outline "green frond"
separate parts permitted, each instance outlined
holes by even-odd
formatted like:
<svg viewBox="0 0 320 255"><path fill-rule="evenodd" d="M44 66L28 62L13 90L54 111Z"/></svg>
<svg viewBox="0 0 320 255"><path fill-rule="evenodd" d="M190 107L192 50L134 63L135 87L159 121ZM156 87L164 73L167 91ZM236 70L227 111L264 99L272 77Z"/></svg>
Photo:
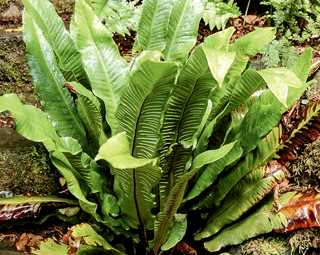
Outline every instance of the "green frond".
<svg viewBox="0 0 320 255"><path fill-rule="evenodd" d="M177 65L172 62L163 62L157 59L158 52L149 52L153 56L136 60L135 68L129 79L129 85L125 90L121 98L120 104L116 115L120 126L119 132L126 132L130 145L130 149L135 157L144 158L151 158L156 156L160 135L160 131L163 111L171 90L174 85L177 72Z"/></svg>
<svg viewBox="0 0 320 255"><path fill-rule="evenodd" d="M269 201L259 209L241 221L227 228L211 240L205 242L204 245L207 250L211 252L218 251L222 248L231 245L236 245L241 243L245 240L249 239L258 235L271 232L274 229L281 228L287 225L287 220L284 214L280 213L275 213L273 209L273 199L269 199ZM296 193L293 192L283 194L280 198L280 203L285 203L291 199Z"/></svg>
<svg viewBox="0 0 320 255"><path fill-rule="evenodd" d="M277 169L275 173L269 174L266 171L266 167L260 167L255 170L248 175L255 175L243 178L237 185L234 189L234 191L231 191L222 203L210 216L208 221L203 230L195 236L196 240L207 238L215 234L219 231L224 227L237 220L246 212L264 198L273 188L285 178L285 173L281 169Z"/></svg>
<svg viewBox="0 0 320 255"><path fill-rule="evenodd" d="M103 122L101 108L99 100L92 94L92 92L80 84L75 82L70 82L72 83L68 83L73 91L77 95L76 104L77 110L80 118L84 126L87 133L88 143L91 156L96 155L100 146L106 141L106 136L103 130Z"/></svg>
<svg viewBox="0 0 320 255"><path fill-rule="evenodd" d="M40 29L46 39L51 46L57 59L57 62L61 71L63 72L64 76L67 81L76 81L80 82L86 86L88 86L88 80L85 72L82 65L81 61L80 54L77 49L75 44L72 39L71 36L65 27L63 22L56 12L54 6L50 1L38 0L23 0L25 14L31 16L33 21ZM28 41L28 36L24 39ZM24 33L28 33L27 31Z"/></svg>
<svg viewBox="0 0 320 255"><path fill-rule="evenodd" d="M28 54L28 61L31 71L35 88L41 100L44 111L48 113L53 124L61 136L69 136L75 138L83 145L85 144L86 136L84 128L77 113L72 97L66 88L64 88L65 79L59 69L58 64L55 58L55 54L42 32L31 16L25 12L24 17L24 38Z"/></svg>
<svg viewBox="0 0 320 255"><path fill-rule="evenodd" d="M173 2L173 7L170 15L167 34L166 35L166 46L164 50L164 55L165 59L170 60L184 60L193 46L195 45L197 39L199 24L204 8L204 0L178 0Z"/></svg>
<svg viewBox="0 0 320 255"><path fill-rule="evenodd" d="M128 74L128 66L124 59L120 55L117 46L113 40L111 32L101 23L88 4L83 1L85 0L76 1L74 18L71 24L71 30L74 36L78 48L81 54L81 58L86 72L89 78L92 90L95 95L103 101L106 111L106 119L114 134L120 125L115 115L119 104L121 95L128 82L127 78Z"/></svg>
<svg viewBox="0 0 320 255"><path fill-rule="evenodd" d="M181 145L191 145L196 144L197 138L193 135L201 133L200 127L203 128L203 117L207 116L208 102L211 92L217 84L210 74L207 65L207 61L202 48L198 46L192 54L179 76L177 83L173 89L171 94L164 114L163 127L161 132L160 162L163 172L163 176L160 188L162 200L166 197L170 188L172 188L177 180L187 169L186 165L190 156L191 148L185 148Z"/></svg>
<svg viewBox="0 0 320 255"><path fill-rule="evenodd" d="M165 49L166 43L167 30L169 22L169 19L172 8L172 0L145 0L143 1L141 17L139 22L134 49L135 51L150 50L156 50L161 51Z"/></svg>
<svg viewBox="0 0 320 255"><path fill-rule="evenodd" d="M125 133L120 133L117 135L112 137L103 145L102 145L96 158L96 160L102 159L108 162L112 167L112 173L115 177L114 189L119 199L120 206L122 210L122 214L126 217L131 227L136 228L140 225L146 228L152 228L154 219L151 210L154 206L155 196L151 192L160 179L161 171L157 164L157 159L134 158L131 154L129 142Z"/></svg>

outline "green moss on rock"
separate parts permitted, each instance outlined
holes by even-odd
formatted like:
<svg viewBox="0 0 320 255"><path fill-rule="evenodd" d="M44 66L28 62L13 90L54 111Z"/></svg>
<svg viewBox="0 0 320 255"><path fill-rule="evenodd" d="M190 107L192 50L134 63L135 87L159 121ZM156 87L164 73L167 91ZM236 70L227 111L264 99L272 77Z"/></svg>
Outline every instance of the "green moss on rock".
<svg viewBox="0 0 320 255"><path fill-rule="evenodd" d="M285 255L289 249L288 243L286 239L286 238L279 236L275 237L261 237L254 239L249 240L246 242L240 245L230 249L229 253L233 255L239 254L240 255Z"/></svg>
<svg viewBox="0 0 320 255"><path fill-rule="evenodd" d="M309 186L311 185L317 187L319 186L320 176L320 139L310 144L308 144L299 156L291 165L289 168L290 172L291 173L295 183L299 186Z"/></svg>
<svg viewBox="0 0 320 255"><path fill-rule="evenodd" d="M22 146L11 148L0 148L0 191L11 191L15 194L51 194L56 192L59 186L57 178L50 168L48 159L44 150L41 145L34 145L30 146Z"/></svg>

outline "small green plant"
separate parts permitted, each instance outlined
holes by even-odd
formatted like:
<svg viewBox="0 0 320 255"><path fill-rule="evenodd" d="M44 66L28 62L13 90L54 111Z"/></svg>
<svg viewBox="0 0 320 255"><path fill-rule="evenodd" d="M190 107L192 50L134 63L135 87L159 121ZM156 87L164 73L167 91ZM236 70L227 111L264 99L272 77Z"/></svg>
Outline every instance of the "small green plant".
<svg viewBox="0 0 320 255"><path fill-rule="evenodd" d="M233 0L223 1L225 0L212 0L207 2L205 9L203 13L203 20L205 23L205 25L209 25L211 31L212 30L216 27L219 31L225 28L227 23L228 22L230 18L237 17L241 14L236 4Z"/></svg>
<svg viewBox="0 0 320 255"><path fill-rule="evenodd" d="M0 96L0 111L10 111L16 122L16 131L30 140L43 143L49 153L52 163L64 178L72 195L77 199L82 210L91 216L96 223L103 227L105 236L112 245L124 244L120 250L107 245L112 254L159 254L169 250L185 237L189 221L197 221L196 228L190 229L196 240L203 242L208 251L216 251L229 244L237 244L249 238L288 224L285 217L272 211L272 200L265 204L242 224L232 224L263 199L284 176L282 169L269 173L265 165L282 148L281 129L277 127L282 114L298 99L305 89L311 61L311 51L307 50L291 68L247 69L249 57L255 55L273 39L275 32L273 28L258 29L230 44L230 39L235 30L230 28L206 38L205 42L195 47L199 23L204 11L204 2L200 0L144 0L134 47L134 56L130 64L121 56L109 30L102 24L92 8L83 0L75 0L75 13L68 32L49 1L39 0L24 0L24 37L35 88L42 102L43 111L29 105L23 105L16 95L11 94ZM45 248L51 247L53 243L49 241ZM96 235L100 241L99 246L106 246Z"/></svg>
<svg viewBox="0 0 320 255"><path fill-rule="evenodd" d="M293 65L297 60L299 55L293 46L291 46L290 42L287 38L283 37L282 38L278 40L273 40L262 52L261 50L262 55L261 62L267 67L288 67Z"/></svg>
<svg viewBox="0 0 320 255"><path fill-rule="evenodd" d="M319 1L307 0L266 0L261 3L270 7L270 17L278 31L282 34L288 39L300 42L303 42L311 37L318 37L320 29L319 23L320 15L320 5Z"/></svg>
<svg viewBox="0 0 320 255"><path fill-rule="evenodd" d="M95 12L96 16L100 18L101 22L112 32L115 32L122 35L128 34L132 31L136 31L141 12L141 6L135 6L140 1L114 0L86 0L88 2Z"/></svg>

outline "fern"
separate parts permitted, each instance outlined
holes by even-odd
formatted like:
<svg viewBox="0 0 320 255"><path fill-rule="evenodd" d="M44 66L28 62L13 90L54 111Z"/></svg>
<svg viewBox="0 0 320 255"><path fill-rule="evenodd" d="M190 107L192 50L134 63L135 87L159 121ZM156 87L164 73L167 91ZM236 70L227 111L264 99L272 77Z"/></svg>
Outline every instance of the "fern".
<svg viewBox="0 0 320 255"><path fill-rule="evenodd" d="M319 3L316 1L304 0L300 1L288 0L266 0L261 3L265 5L270 6L270 14L269 16L274 23L275 26L287 39L297 41L301 43L310 38L319 36Z"/></svg>
<svg viewBox="0 0 320 255"><path fill-rule="evenodd" d="M234 2L233 0L226 1L220 0L213 0L207 2L203 15L203 20L205 24L205 25L209 25L210 30L216 29L221 30L225 29L226 25L230 18L237 17L241 14L238 7L237 6Z"/></svg>

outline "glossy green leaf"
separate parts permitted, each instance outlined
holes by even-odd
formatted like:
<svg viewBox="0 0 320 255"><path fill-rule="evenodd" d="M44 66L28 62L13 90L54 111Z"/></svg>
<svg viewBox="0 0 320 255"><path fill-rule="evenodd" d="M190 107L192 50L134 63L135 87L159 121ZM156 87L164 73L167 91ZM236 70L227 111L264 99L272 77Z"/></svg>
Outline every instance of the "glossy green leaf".
<svg viewBox="0 0 320 255"><path fill-rule="evenodd" d="M286 107L290 107L294 101L298 99L306 88L305 84L291 71L287 69L283 68L269 68L271 69L266 69L258 71L258 72L262 77L265 81L268 87L282 104Z"/></svg>
<svg viewBox="0 0 320 255"><path fill-rule="evenodd" d="M236 56L236 52L229 52L217 50L209 48L204 48L205 53L208 61L210 70L213 76L216 80L218 83L220 87L222 87L225 77L234 61Z"/></svg>
<svg viewBox="0 0 320 255"><path fill-rule="evenodd" d="M117 113L117 117L120 124L119 132L126 132L130 145L130 149L135 157L152 158L157 154L158 145L160 137L160 133L162 113L169 97L170 91L174 85L177 72L177 65L172 62L163 62L159 60L160 52L149 52L149 54L137 59L135 67L131 74L129 86L124 91Z"/></svg>
<svg viewBox="0 0 320 255"><path fill-rule="evenodd" d="M183 200L187 185L189 181L193 178L200 168L206 165L214 162L224 157L232 148L234 144L228 144L216 150L210 150L200 154L196 157L192 166L191 170L180 177L174 186L171 190L166 200L163 208L160 212L157 217L157 224L155 230L155 243L153 249L156 255L166 240L167 233L178 210Z"/></svg>
<svg viewBox="0 0 320 255"><path fill-rule="evenodd" d="M104 102L106 110L106 119L113 133L118 129L118 121L115 114L120 101L121 93L128 83L127 78L128 67L125 61L120 55L117 47L112 38L112 34L107 29L99 20L95 15L92 9L82 0L76 1L74 21L70 26L75 38L77 46L80 51L83 64L90 81L93 93Z"/></svg>
<svg viewBox="0 0 320 255"><path fill-rule="evenodd" d="M190 50L195 44L197 39L199 23L204 9L204 0L178 0L173 2L173 8L170 15L168 28L167 35L166 47L164 51L164 55L166 60L184 60L188 54Z"/></svg>
<svg viewBox="0 0 320 255"><path fill-rule="evenodd" d="M71 228L71 235L76 238L80 238L84 240L85 244L92 246L100 246L104 248L104 250L109 251L114 255L119 255L124 254L118 250L110 245L107 241L92 228L89 224L83 223L84 224L77 225Z"/></svg>
<svg viewBox="0 0 320 255"><path fill-rule="evenodd" d="M75 82L68 83L72 88L77 96L76 105L79 116L84 125L87 132L87 136L89 140L89 146L93 154L96 154L99 148L106 140L106 136L103 130L103 122L101 108L99 100L92 94L92 92L80 84Z"/></svg>
<svg viewBox="0 0 320 255"><path fill-rule="evenodd" d="M23 136L28 139L35 142L39 142L44 143L48 151L56 150L58 145L54 142L60 139L55 130L50 122L47 114L41 111L33 106L29 105L23 105L17 95L11 94L7 94L0 97L0 112L6 111L10 111L16 123L16 131Z"/></svg>
<svg viewBox="0 0 320 255"><path fill-rule="evenodd" d="M164 251L170 250L172 248L176 246L178 242L180 242L183 238L186 232L187 228L187 218L185 214L176 214L174 218L171 230L170 229L168 237L165 243L161 246L161 250Z"/></svg>
<svg viewBox="0 0 320 255"><path fill-rule="evenodd" d="M144 0L143 3L141 16L140 21L138 27L134 48L136 51L147 50L156 50L160 51L164 50L166 43L167 30L168 26L170 13L172 9L172 0Z"/></svg>
<svg viewBox="0 0 320 255"><path fill-rule="evenodd" d="M120 133L111 138L101 147L95 160L104 159L113 167L112 172L116 179L115 190L120 200L120 204L124 214L127 216L131 226L136 229L140 225L147 228L151 228L153 224L153 217L150 210L154 207L154 201L155 197L151 192L151 191L160 179L161 171L157 164L157 159L134 158L131 154L129 142L125 133Z"/></svg>
<svg viewBox="0 0 320 255"><path fill-rule="evenodd" d="M207 116L208 100L212 91L217 85L208 69L206 58L202 48L198 46L192 54L182 71L175 86L172 91L164 114L163 125L161 132L162 139L160 153L160 160L163 173L162 179L160 187L161 197L165 198L168 194L169 189L173 187L176 180L180 178L186 170L186 166L190 153L191 148L183 148L183 145L197 144L198 137L195 137L195 134L200 135L202 131L198 128L203 128L203 119Z"/></svg>
<svg viewBox="0 0 320 255"><path fill-rule="evenodd" d="M50 1L44 0L23 0L24 10L28 16L32 16L33 22L35 22L42 32L44 36L51 46L57 58L59 67L64 74L66 80L71 81L78 81L88 85L87 77L85 72L82 66L80 55L69 33L65 27L63 21L56 12L54 6Z"/></svg>
<svg viewBox="0 0 320 255"><path fill-rule="evenodd" d="M274 229L281 228L287 225L287 220L281 212L275 213L273 209L273 201L271 198L267 203L255 212L246 218L239 222L227 228L211 240L207 241L204 245L207 250L211 252L218 251L222 248L228 245L236 245L242 243L243 241L261 234L269 233ZM294 192L286 193L280 197L280 202L284 203L294 196Z"/></svg>
<svg viewBox="0 0 320 255"><path fill-rule="evenodd" d="M266 173L266 168L262 167L250 174L255 176L253 181L249 178L245 178L235 187L235 191L228 195L225 200L218 209L213 212L210 216L209 220L204 229L195 236L195 239L200 240L211 236L215 234L219 231L225 226L237 220L245 213L251 208L264 198L273 188L285 178L285 173L280 169L273 173Z"/></svg>
<svg viewBox="0 0 320 255"><path fill-rule="evenodd" d="M72 205L76 205L78 204L77 201L60 197L54 196L32 196L14 195L16 196L5 198L0 198L0 204L3 205L7 205L24 204L28 203L32 204L39 203L64 203Z"/></svg>
<svg viewBox="0 0 320 255"><path fill-rule="evenodd" d="M232 46L232 48L240 54L250 56L254 56L272 41L275 35L276 31L274 28L268 27L266 28L256 28L256 30L245 35L236 40Z"/></svg>
<svg viewBox="0 0 320 255"><path fill-rule="evenodd" d="M240 158L242 154L242 150L239 144L235 142L230 144L231 149L224 156L218 160L208 165L203 171L200 176L192 187L191 191L188 194L185 200L189 200L194 198L197 196L212 184L215 182L218 176L224 169L226 167L233 163Z"/></svg>
<svg viewBox="0 0 320 255"><path fill-rule="evenodd" d="M59 69L54 53L51 47L36 23L33 21L32 17L25 13L24 18L24 39L26 44L28 55L28 61L31 71L36 91L39 95L44 109L49 115L52 123L60 135L65 136L70 136L78 140L81 144L85 144L85 132L76 110L74 103L71 96L68 91L64 86L65 81L63 76Z"/></svg>
<svg viewBox="0 0 320 255"><path fill-rule="evenodd" d="M50 238L46 240L41 242L39 246L39 249L32 249L32 254L39 255L68 255L68 246L65 244L60 244L54 241L54 240Z"/></svg>

